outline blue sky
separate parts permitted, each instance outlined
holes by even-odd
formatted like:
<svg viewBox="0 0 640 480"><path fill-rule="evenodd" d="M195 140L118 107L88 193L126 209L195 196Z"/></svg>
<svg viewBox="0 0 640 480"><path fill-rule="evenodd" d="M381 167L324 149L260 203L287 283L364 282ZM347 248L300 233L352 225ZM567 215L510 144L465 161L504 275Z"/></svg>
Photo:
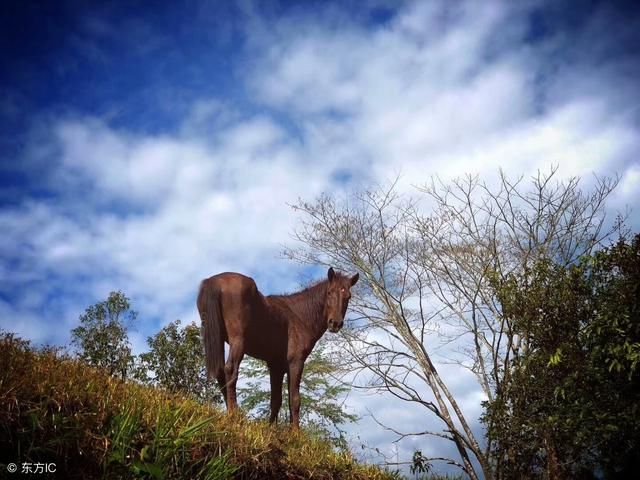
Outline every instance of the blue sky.
<svg viewBox="0 0 640 480"><path fill-rule="evenodd" d="M173 319L196 322L195 297L200 279L228 269L253 275L265 292L290 291L317 271L284 261L279 255L299 221L287 204L328 192L338 195L401 175L400 189L410 195L415 185L438 173L445 179L472 172L491 178L501 168L511 175L530 175L558 164L561 177L620 174L620 185L610 202L611 212L637 203L640 192L640 48L640 17L632 2L492 2L377 2L99 2L2 2L0 21L0 187L0 326L38 342L66 343L82 309L119 288L129 295L140 315L132 340L137 352L145 347L145 338ZM360 427L361 436L375 446L387 445L390 437L370 423ZM458 382L471 416L479 411L479 396L471 383ZM361 413L383 404L354 395L351 408ZM416 421L410 411L387 409L388 416L410 425ZM640 226L637 211L629 220L636 231Z"/></svg>

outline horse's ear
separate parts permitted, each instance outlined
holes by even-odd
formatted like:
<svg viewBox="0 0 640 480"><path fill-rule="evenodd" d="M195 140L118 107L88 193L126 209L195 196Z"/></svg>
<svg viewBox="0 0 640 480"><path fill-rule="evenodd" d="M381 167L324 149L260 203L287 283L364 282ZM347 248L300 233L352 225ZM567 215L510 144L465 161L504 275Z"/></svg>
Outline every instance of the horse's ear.
<svg viewBox="0 0 640 480"><path fill-rule="evenodd" d="M356 273L355 275L351 277L351 286L355 285L359 279L359 273Z"/></svg>
<svg viewBox="0 0 640 480"><path fill-rule="evenodd" d="M336 275L334 270L333 267L330 267L328 270L328 277L329 281L333 281L334 280Z"/></svg>

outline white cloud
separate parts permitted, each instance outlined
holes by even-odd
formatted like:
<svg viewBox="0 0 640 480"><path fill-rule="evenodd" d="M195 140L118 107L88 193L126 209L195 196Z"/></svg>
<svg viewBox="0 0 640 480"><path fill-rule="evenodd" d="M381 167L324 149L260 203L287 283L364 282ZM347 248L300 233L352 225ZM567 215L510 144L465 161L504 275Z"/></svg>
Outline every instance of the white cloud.
<svg viewBox="0 0 640 480"><path fill-rule="evenodd" d="M57 128L61 154L58 175L68 177L63 187L83 189L88 181L91 186L88 202L94 202L94 196L101 197L103 202L120 201L129 206L139 205L143 210L118 215L100 207L89 223L83 226L73 216L63 217L55 208L48 216L48 228L30 242L46 265L73 258L74 252L101 252L92 265L110 265L125 292L142 301L152 314L173 316L183 311L185 300L195 296L199 280L218 271L230 269L260 272L261 263L270 267L281 244L287 240L293 223L285 204L300 195L316 194L327 185L328 172L314 166L301 165L298 148L286 142L283 130L267 118L255 118L230 126L211 143L177 137L137 137L118 132L94 119L63 124ZM101 278L91 279L100 285Z"/></svg>
<svg viewBox="0 0 640 480"><path fill-rule="evenodd" d="M388 25L380 27L373 32L355 27L347 31L300 22L275 35L268 54L259 64L252 84L265 103L285 110L316 135L332 139L334 148L340 149L343 142L359 148L366 153L358 157L372 160L376 179L393 178L399 171L412 180L437 173L450 178L470 171L489 172L501 167L510 172L529 174L557 163L562 175L609 173L622 167L639 145L637 130L629 114L621 117L615 97L620 95L609 81L610 72L602 79L593 70L586 76L601 87L602 94L595 98L592 90L584 89L563 96L560 92L571 89L563 81L572 81L573 71L562 67L552 83L539 81L543 74L547 79L549 43L558 49L562 40L555 37L538 47L523 41L527 12L500 2L464 3L457 7L418 2L411 4ZM497 32L503 32L512 43L506 45Z"/></svg>

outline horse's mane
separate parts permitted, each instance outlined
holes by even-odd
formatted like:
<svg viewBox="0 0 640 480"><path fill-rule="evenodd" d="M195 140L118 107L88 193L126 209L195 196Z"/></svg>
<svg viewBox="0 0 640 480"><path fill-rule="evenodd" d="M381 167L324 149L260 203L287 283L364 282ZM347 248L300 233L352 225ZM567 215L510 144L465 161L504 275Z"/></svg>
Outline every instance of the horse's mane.
<svg viewBox="0 0 640 480"><path fill-rule="evenodd" d="M299 291L291 293L285 294L270 295L266 297L269 303L287 308L295 313L302 319L315 322L323 313L328 284L328 280L326 279L314 283Z"/></svg>

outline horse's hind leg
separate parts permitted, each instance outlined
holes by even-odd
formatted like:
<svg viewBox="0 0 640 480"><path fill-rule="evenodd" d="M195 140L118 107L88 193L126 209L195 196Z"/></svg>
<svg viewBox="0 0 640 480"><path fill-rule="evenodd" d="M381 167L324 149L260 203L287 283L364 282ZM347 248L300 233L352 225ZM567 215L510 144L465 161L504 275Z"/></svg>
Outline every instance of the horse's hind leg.
<svg viewBox="0 0 640 480"><path fill-rule="evenodd" d="M225 374L224 367L223 367L218 370L218 371L216 375L217 381L222 395L226 406L228 406L227 393L227 387L226 378Z"/></svg>
<svg viewBox="0 0 640 480"><path fill-rule="evenodd" d="M226 381L226 393L227 409L230 410L237 408L236 387L238 376L239 366L244 354L244 342L240 339L230 340L230 347L229 356L224 368L224 370Z"/></svg>

